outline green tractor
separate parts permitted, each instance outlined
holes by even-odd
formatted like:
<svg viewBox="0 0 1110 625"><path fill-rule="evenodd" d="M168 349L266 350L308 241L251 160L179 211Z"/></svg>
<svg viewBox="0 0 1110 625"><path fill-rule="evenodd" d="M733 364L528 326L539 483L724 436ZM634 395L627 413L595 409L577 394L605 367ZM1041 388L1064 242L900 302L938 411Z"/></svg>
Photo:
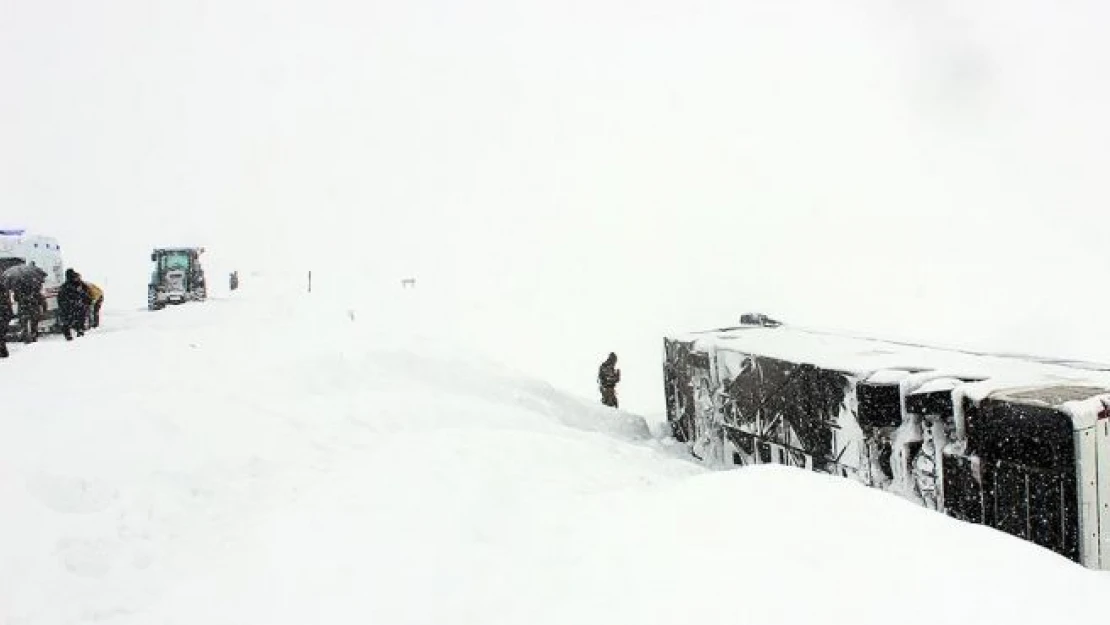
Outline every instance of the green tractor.
<svg viewBox="0 0 1110 625"><path fill-rule="evenodd" d="M207 296L204 272L199 261L199 256L205 252L204 248L160 248L153 251L150 259L156 264L148 287L148 309L153 310L160 310L168 304L177 304L192 301L204 301Z"/></svg>

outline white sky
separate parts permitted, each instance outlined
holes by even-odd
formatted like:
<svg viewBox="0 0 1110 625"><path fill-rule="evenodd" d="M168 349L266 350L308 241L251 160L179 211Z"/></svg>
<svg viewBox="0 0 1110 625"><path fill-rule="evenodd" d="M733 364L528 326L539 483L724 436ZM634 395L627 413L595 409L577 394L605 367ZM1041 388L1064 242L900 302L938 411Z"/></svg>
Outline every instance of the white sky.
<svg viewBox="0 0 1110 625"><path fill-rule="evenodd" d="M596 335L632 325L655 337L665 328L729 324L744 310L761 309L793 321L1110 359L1103 323L1110 143L1109 12L1099 1L723 0L415 1L295 0L0 0L0 221L56 234L81 272L143 296L148 248L156 244L205 244L239 267L269 262L331 270L339 264L383 278L411 274L531 315L530 321L576 329L592 318Z"/></svg>

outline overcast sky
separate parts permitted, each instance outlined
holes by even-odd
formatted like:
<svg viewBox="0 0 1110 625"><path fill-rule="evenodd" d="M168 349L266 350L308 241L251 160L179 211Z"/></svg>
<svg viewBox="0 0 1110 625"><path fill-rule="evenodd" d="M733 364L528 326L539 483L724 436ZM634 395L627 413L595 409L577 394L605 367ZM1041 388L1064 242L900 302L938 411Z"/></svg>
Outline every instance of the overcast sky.
<svg viewBox="0 0 1110 625"><path fill-rule="evenodd" d="M205 244L236 266L272 263L358 270L386 278L409 274L553 320L599 318L599 327L732 323L741 310L759 308L799 322L1110 356L1103 329L1106 298L1110 84L1109 10L1100 1L716 0L406 1L300 0L0 0L0 218L59 236L73 265L116 285L145 279L147 250L155 244Z"/></svg>

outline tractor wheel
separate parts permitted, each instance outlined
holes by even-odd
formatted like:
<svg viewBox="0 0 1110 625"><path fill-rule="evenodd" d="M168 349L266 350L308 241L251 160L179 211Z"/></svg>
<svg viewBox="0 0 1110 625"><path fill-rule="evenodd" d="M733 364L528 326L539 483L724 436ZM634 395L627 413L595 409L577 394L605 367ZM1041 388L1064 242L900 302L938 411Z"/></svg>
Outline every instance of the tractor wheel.
<svg viewBox="0 0 1110 625"><path fill-rule="evenodd" d="M148 309L152 311L160 310L164 307L164 303L158 302L157 297L157 290L153 287L148 288Z"/></svg>

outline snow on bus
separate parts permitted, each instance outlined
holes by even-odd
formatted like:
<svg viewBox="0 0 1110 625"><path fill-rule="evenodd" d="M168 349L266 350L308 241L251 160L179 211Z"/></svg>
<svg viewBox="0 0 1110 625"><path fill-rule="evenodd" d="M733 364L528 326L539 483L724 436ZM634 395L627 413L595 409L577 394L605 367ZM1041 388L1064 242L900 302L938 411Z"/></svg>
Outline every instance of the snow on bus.
<svg viewBox="0 0 1110 625"><path fill-rule="evenodd" d="M705 461L730 465L781 464L843 476L899 495L960 520L987 525L1035 543L1089 567L1110 570L1110 368L1092 364L951 350L758 322L730 328L672 336L665 339L665 391L668 418L673 434Z"/></svg>

